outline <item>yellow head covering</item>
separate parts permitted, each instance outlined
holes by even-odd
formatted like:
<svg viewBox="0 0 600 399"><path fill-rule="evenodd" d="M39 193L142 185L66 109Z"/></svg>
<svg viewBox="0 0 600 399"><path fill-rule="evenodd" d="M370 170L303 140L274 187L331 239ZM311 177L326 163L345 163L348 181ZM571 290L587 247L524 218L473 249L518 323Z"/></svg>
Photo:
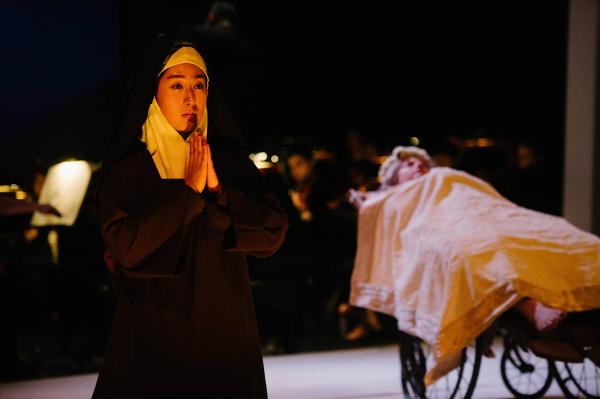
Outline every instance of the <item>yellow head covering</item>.
<svg viewBox="0 0 600 399"><path fill-rule="evenodd" d="M153 159L161 178L180 179L184 177L185 163L188 150L187 142L182 137L169 123L161 112L155 97L149 108L147 119L142 127L142 136L141 141L145 143ZM207 88L209 79L205 62L201 55L193 47L181 47L168 58L158 76L171 67L186 63L194 65L200 68L206 76ZM207 137L207 111L206 109L195 131Z"/></svg>

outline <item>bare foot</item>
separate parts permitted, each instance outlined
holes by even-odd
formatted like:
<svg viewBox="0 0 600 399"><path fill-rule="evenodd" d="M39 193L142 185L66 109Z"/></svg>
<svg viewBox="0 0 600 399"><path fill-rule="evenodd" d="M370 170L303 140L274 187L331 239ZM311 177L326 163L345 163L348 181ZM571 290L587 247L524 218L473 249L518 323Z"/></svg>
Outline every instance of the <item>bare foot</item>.
<svg viewBox="0 0 600 399"><path fill-rule="evenodd" d="M522 314L535 326L538 331L543 332L548 331L558 326L559 323L566 317L567 313L559 309L546 306L536 300L529 298L528 297L515 306Z"/></svg>

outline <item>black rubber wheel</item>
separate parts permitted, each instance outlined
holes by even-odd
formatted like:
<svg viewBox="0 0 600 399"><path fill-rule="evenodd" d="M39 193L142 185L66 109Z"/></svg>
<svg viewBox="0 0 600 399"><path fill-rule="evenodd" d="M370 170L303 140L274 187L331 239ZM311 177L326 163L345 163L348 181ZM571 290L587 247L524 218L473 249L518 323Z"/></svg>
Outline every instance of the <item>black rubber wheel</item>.
<svg viewBox="0 0 600 399"><path fill-rule="evenodd" d="M583 397L596 399L600 399L600 368L587 358L581 363L553 362L553 372L559 386L567 399Z"/></svg>
<svg viewBox="0 0 600 399"><path fill-rule="evenodd" d="M533 399L542 397L547 391L552 383L553 377L552 365L550 361L546 359L538 357L530 351L522 348L513 339L504 339L504 349L500 364L501 374L502 378L507 389L516 397L522 399Z"/></svg>
<svg viewBox="0 0 600 399"><path fill-rule="evenodd" d="M482 353L480 345L476 342L463 350L460 366L453 370L430 386L425 386L424 379L427 369L431 351L430 347L419 339L410 335L401 333L400 346L401 378L402 389L406 398L449 398L470 398L473 394L479 373Z"/></svg>

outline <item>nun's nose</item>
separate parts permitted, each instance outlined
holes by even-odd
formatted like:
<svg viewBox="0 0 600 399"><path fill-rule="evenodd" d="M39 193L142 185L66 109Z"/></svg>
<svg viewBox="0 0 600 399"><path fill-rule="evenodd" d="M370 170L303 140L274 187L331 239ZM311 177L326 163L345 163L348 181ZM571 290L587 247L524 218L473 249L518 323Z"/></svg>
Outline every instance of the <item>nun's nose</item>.
<svg viewBox="0 0 600 399"><path fill-rule="evenodd" d="M193 87L188 89L187 89L185 93L185 99L184 97L185 104L195 105L196 104L196 100L194 91Z"/></svg>

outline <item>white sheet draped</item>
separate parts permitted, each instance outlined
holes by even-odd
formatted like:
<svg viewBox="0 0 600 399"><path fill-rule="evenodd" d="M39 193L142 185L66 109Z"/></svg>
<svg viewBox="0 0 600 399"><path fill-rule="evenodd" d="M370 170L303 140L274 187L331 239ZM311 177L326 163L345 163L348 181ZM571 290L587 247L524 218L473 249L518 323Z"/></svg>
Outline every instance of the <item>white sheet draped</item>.
<svg viewBox="0 0 600 399"><path fill-rule="evenodd" d="M504 198L489 184L469 174L448 168L434 168L424 176L376 194L365 202L359 213L358 245L351 285L350 304L393 315L397 320L399 329L422 339L433 346L437 365L429 371L426 380L430 384L447 370L443 365L487 328L497 317L524 297L532 297L547 305L567 311L577 311L600 308L600 239L575 227L562 218L520 207Z"/></svg>

